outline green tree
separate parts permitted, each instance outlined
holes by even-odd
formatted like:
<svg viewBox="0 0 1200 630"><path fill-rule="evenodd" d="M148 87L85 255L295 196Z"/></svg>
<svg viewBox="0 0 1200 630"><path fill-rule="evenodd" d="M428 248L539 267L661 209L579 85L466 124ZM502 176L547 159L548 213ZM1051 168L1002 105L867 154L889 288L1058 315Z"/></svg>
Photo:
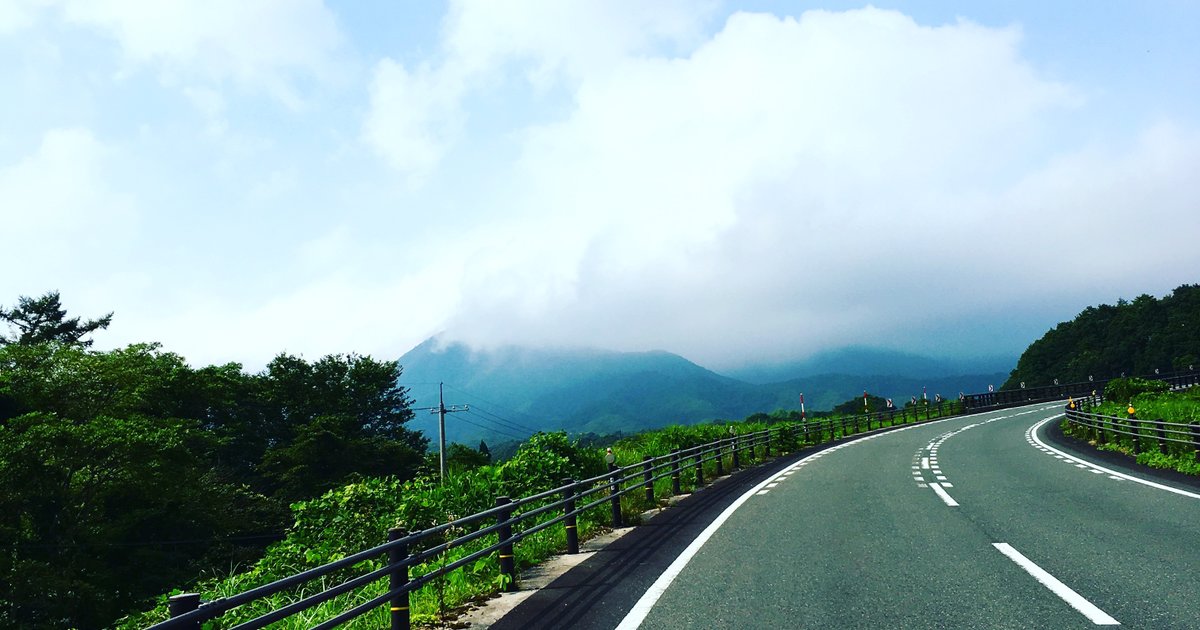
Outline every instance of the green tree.
<svg viewBox="0 0 1200 630"><path fill-rule="evenodd" d="M364 476L394 476L402 480L412 478L421 463L421 454L406 443L364 433L355 417L343 415L328 415L319 417L297 428L295 438L288 443L268 450L260 467L270 490L286 502L315 496Z"/></svg>
<svg viewBox="0 0 1200 630"><path fill-rule="evenodd" d="M0 626L31 628L101 628L138 600L159 593L165 585L192 577L221 550L229 551L229 538L280 528L283 515L260 496L210 478L201 455L206 436L189 421L100 416L83 422L49 413L31 413L7 420L0 430L0 528L0 593Z"/></svg>
<svg viewBox="0 0 1200 630"><path fill-rule="evenodd" d="M19 296L17 306L10 309L0 308L0 319L6 322L10 328L15 330L15 336L9 337L0 334L0 346L15 343L28 345L46 342L56 342L87 347L92 346L92 340L82 338L99 329L106 329L111 322L113 313L109 313L101 318L81 322L79 317L67 318L65 309L61 306L60 295L56 290L37 298Z"/></svg>
<svg viewBox="0 0 1200 630"><path fill-rule="evenodd" d="M459 443L450 443L447 448L447 467L451 473L459 473L486 465L491 462L489 456L481 451Z"/></svg>

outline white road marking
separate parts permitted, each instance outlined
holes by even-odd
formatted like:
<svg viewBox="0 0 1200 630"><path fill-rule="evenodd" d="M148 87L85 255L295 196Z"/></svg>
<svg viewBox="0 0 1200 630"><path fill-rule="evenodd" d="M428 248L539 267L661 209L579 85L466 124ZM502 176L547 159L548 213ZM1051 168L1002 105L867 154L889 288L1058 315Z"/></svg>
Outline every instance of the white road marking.
<svg viewBox="0 0 1200 630"><path fill-rule="evenodd" d="M1190 492L1137 477L1109 469L1099 465L1088 463L1091 467L1123 480L1127 480L1158 489L1200 500L1200 494ZM1048 422L1062 418L1064 414L1059 414L1043 420L1030 427L1028 431L1035 441L1052 452L1067 458L1069 456L1061 451L1044 443L1037 435L1038 429Z"/></svg>
<svg viewBox="0 0 1200 630"><path fill-rule="evenodd" d="M930 487L949 507L956 507L960 505L936 482L934 483L930 483Z"/></svg>
<svg viewBox="0 0 1200 630"><path fill-rule="evenodd" d="M1048 588L1054 593L1097 625L1120 625L1120 623L1053 576L1037 565L1007 543L993 543L994 547Z"/></svg>
<svg viewBox="0 0 1200 630"><path fill-rule="evenodd" d="M929 464L929 459L928 457L924 457L921 461L921 468L924 469L929 469L930 465Z"/></svg>

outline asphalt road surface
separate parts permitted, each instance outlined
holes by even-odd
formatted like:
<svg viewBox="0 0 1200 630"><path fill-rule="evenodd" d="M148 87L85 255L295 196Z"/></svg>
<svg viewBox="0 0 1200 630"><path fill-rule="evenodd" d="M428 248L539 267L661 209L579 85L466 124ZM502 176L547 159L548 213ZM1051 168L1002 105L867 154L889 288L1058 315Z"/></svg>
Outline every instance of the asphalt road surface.
<svg viewBox="0 0 1200 630"><path fill-rule="evenodd" d="M1097 457L1091 449L1073 447L1056 434L1062 404L1044 404L956 418L889 431L784 458L712 485L630 533L524 602L492 628L1081 628L1115 624L1138 628L1200 628L1200 489L1187 480L1145 474L1112 457Z"/></svg>

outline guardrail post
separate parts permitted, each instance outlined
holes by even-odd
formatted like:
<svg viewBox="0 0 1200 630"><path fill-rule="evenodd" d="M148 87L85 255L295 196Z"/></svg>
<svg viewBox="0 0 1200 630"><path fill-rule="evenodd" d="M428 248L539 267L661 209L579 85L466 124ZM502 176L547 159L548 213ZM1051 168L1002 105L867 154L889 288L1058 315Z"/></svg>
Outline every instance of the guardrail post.
<svg viewBox="0 0 1200 630"><path fill-rule="evenodd" d="M770 429L768 428L765 434L764 458L771 458L771 438Z"/></svg>
<svg viewBox="0 0 1200 630"><path fill-rule="evenodd" d="M1165 431L1162 418L1159 418L1154 421L1157 425L1157 440L1160 453L1166 456L1167 452L1167 447Z"/></svg>
<svg viewBox="0 0 1200 630"><path fill-rule="evenodd" d="M391 630L410 630L410 593L406 591L393 597L389 602ZM403 566L393 570L389 577L389 590L394 590L409 582L409 566ZM402 562L408 555L408 548L407 544L393 546L388 555L388 562L392 565ZM407 536L406 530L399 528L389 528L386 539L390 542L400 540Z"/></svg>
<svg viewBox="0 0 1200 630"><path fill-rule="evenodd" d="M722 443L720 439L716 443L716 456L715 460L716 464L716 471L715 476L718 478L724 476L723 463Z"/></svg>
<svg viewBox="0 0 1200 630"><path fill-rule="evenodd" d="M498 556L501 575L508 576L503 588L504 592L512 592L516 590L515 566L513 544L507 541L512 538L512 527L508 522L512 514L512 508L500 510L497 519L499 524L498 535L501 545L498 551ZM495 502L495 507L501 507L509 505L513 502L506 496L499 496Z"/></svg>
<svg viewBox="0 0 1200 630"><path fill-rule="evenodd" d="M576 507L576 501L577 489L575 480L569 477L562 479L564 487L563 493L565 502L564 509L565 515L565 529L567 548L567 554L575 554L579 553L579 542L577 524L577 515L573 514Z"/></svg>
<svg viewBox="0 0 1200 630"><path fill-rule="evenodd" d="M697 490L704 485L703 464L703 449L698 447L695 456L695 483Z"/></svg>
<svg viewBox="0 0 1200 630"><path fill-rule="evenodd" d="M169 597L168 602L168 609L170 618L175 618L198 609L201 602L201 597L199 593L185 593ZM189 624L183 627L193 628L197 630L201 629L201 623L198 619L194 624Z"/></svg>
<svg viewBox="0 0 1200 630"><path fill-rule="evenodd" d="M619 470L615 463L610 463L608 466L610 474L611 517L612 525L613 528L620 528L622 524L619 487Z"/></svg>
<svg viewBox="0 0 1200 630"><path fill-rule="evenodd" d="M1200 422L1193 422L1190 426L1190 430L1194 448L1195 450L1194 456L1197 462L1200 462Z"/></svg>
<svg viewBox="0 0 1200 630"><path fill-rule="evenodd" d="M671 476L672 492L673 495L677 495L681 494L680 479L680 449L677 448L672 450L671 455L672 472Z"/></svg>
<svg viewBox="0 0 1200 630"><path fill-rule="evenodd" d="M652 457L646 454L643 458L643 472L645 501L650 505L654 505L655 502L654 495L652 467Z"/></svg>
<svg viewBox="0 0 1200 630"><path fill-rule="evenodd" d="M738 438L735 436L732 440L732 453L731 472L738 470L740 466L738 448Z"/></svg>
<svg viewBox="0 0 1200 630"><path fill-rule="evenodd" d="M1132 444L1133 454L1136 455L1140 453L1140 446L1139 423L1135 414L1129 414L1129 418L1128 420L1130 427L1130 431L1132 438Z"/></svg>

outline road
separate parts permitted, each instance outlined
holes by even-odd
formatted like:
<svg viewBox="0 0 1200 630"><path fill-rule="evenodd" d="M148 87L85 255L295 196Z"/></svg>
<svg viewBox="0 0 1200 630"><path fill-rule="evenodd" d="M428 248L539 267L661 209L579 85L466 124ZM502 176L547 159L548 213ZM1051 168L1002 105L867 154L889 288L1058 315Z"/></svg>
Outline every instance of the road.
<svg viewBox="0 0 1200 630"><path fill-rule="evenodd" d="M813 453L801 453L695 494L696 506L683 505L675 519L638 528L623 545L589 560L513 611L498 627L695 628L1081 628L1105 625L1152 628L1200 628L1200 491L1182 482L1158 479L1150 486L1134 481L1145 474L1064 444L1054 428L1061 404L1001 410L879 433Z"/></svg>

